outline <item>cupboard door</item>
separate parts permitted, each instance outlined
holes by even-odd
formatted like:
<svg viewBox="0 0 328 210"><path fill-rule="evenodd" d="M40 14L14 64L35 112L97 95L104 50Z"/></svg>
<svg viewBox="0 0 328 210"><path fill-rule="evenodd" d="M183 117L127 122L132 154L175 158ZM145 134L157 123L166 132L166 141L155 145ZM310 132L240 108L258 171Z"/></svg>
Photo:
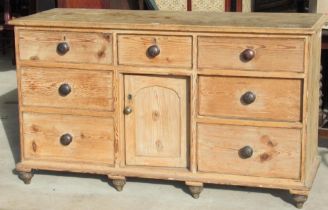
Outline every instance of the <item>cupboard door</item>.
<svg viewBox="0 0 328 210"><path fill-rule="evenodd" d="M188 79L176 77L159 76L125 75L124 81L125 89L125 107L124 111L125 117L126 165L148 166L179 167L187 167L187 107L188 95L187 93Z"/></svg>

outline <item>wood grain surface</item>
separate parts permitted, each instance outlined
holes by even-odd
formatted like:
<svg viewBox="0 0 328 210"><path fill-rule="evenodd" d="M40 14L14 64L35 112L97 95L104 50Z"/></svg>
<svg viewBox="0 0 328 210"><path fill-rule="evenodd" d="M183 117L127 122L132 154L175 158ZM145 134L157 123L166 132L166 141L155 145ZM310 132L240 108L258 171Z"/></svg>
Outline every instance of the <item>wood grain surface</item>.
<svg viewBox="0 0 328 210"><path fill-rule="evenodd" d="M108 64L107 65L112 64L112 35L109 33L84 33L65 31L45 31L37 30L35 31L23 30L18 33L19 39L19 53L20 59L25 60L43 61L52 62L82 63ZM64 55L57 54L57 45L63 42L67 43L69 46L69 51Z"/></svg>
<svg viewBox="0 0 328 210"><path fill-rule="evenodd" d="M163 67L178 67L191 68L192 64L192 37L179 36L151 36L143 35L145 36L131 35L118 35L118 61L120 65L148 66ZM148 48L153 45L158 46L160 50L160 54L154 58L148 58L147 53Z"/></svg>
<svg viewBox="0 0 328 210"><path fill-rule="evenodd" d="M24 158L28 159L60 161L92 163L100 163L109 165L113 164L114 148L113 144L114 140L113 119L109 118L65 115L23 113L23 132L24 144L22 149L24 150ZM72 143L67 146L63 146L60 142L60 137L65 134L70 134L73 138Z"/></svg>
<svg viewBox="0 0 328 210"><path fill-rule="evenodd" d="M176 167L187 167L187 153L188 149L187 136L187 104L188 100L187 91L187 79L183 78L163 77L148 76L126 75L124 80L125 84L125 107L131 107L133 111L131 114L125 116L126 157L126 161L128 165L158 166Z"/></svg>
<svg viewBox="0 0 328 210"><path fill-rule="evenodd" d="M228 31L233 32L264 33L268 32L273 33L304 34L312 34L315 30L320 29L326 18L321 14L297 13L227 13L209 12L157 11L133 11L111 10L66 9L59 9L57 8L30 16L12 20L10 24L21 26L69 27L70 28L87 28L91 29L98 28L106 29L147 30L174 31L191 31L195 32L199 31L224 32Z"/></svg>
<svg viewBox="0 0 328 210"><path fill-rule="evenodd" d="M302 84L302 80L290 79L251 78L237 77L215 76L199 76L199 115L210 116L214 116L228 118L235 118L278 121L293 121L300 122L301 120ZM256 95L256 98L254 102L250 104L244 104L242 100L243 95L249 91Z"/></svg>
<svg viewBox="0 0 328 210"><path fill-rule="evenodd" d="M264 128L244 126L216 125L199 124L198 129L198 170L205 172L212 172L228 174L236 174L250 176L270 177L283 178L300 179L301 130L295 129L271 128ZM253 156L247 159L242 159L239 155L239 150L246 146L250 146L253 150Z"/></svg>
<svg viewBox="0 0 328 210"><path fill-rule="evenodd" d="M111 71L84 71L78 70L37 68L24 67L22 68L21 79L22 103L27 106L32 106L55 107L60 108L100 110L105 111L113 111L113 76ZM71 93L66 96L61 96L59 92L59 87L63 84L68 84L71 88Z"/></svg>
<svg viewBox="0 0 328 210"><path fill-rule="evenodd" d="M198 58L198 68L227 69L253 70L264 71L285 71L304 72L304 51L305 43L304 39L292 39L272 38L268 37L262 38L247 37L243 38L237 37L198 37L198 44L199 49ZM247 62L242 60L242 52L247 49L251 49L255 51L255 57L251 60Z"/></svg>
<svg viewBox="0 0 328 210"><path fill-rule="evenodd" d="M322 34L321 30L320 30L310 38L311 40L310 48L308 54L309 60L307 61L308 65L308 69L307 88L309 90L307 94L307 100L305 100L305 112L304 117L307 124L306 130L304 130L303 153L303 174L304 174L303 178L305 182L305 184L309 189L312 185L318 168L318 164L321 158L318 155L318 137L319 107L319 99L320 95L319 91L320 87L320 76L321 62L320 64L321 56L321 38Z"/></svg>

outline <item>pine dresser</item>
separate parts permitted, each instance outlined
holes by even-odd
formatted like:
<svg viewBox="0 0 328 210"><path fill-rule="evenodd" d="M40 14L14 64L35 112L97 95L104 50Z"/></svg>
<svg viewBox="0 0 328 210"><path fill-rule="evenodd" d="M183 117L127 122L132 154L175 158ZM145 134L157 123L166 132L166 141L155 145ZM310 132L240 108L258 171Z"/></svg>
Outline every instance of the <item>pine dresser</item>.
<svg viewBox="0 0 328 210"><path fill-rule="evenodd" d="M21 160L16 167L19 176L25 183L29 183L35 170L65 171L107 175L118 192L122 190L127 177L137 177L183 181L188 186L193 197L198 198L204 183L248 186L289 190L297 207L301 208L307 198L320 161L317 153L320 63L321 27L324 21L323 16L318 14L295 14L229 13L129 11L70 9L54 9L48 11L10 21L15 27L20 128Z"/></svg>

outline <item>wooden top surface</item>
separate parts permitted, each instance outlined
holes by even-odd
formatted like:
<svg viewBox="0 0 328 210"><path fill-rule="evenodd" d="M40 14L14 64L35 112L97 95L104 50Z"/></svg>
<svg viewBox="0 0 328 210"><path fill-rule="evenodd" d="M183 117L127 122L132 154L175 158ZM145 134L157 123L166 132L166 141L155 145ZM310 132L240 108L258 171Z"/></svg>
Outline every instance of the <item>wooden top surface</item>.
<svg viewBox="0 0 328 210"><path fill-rule="evenodd" d="M150 30L187 31L229 32L248 32L261 33L265 32L272 33L294 33L304 34L313 33L316 29L321 28L326 19L322 14L280 13L228 13L206 12L191 12L155 11L110 10L92 9L59 9L57 8L29 16L11 20L10 24L18 26L64 27L75 28L110 29L127 29Z"/></svg>

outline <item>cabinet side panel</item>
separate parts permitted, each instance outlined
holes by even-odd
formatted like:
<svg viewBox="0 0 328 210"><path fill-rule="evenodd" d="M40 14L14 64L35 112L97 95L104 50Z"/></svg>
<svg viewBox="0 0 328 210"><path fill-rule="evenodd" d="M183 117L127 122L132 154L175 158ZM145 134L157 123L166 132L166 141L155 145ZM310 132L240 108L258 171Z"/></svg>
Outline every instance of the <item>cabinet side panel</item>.
<svg viewBox="0 0 328 210"><path fill-rule="evenodd" d="M320 93L319 95L320 67L321 45L321 30L316 33L310 38L309 55L308 54L309 63L308 61L309 68L307 72L308 80L306 93L307 97L307 105L305 114L306 116L306 133L304 142L305 146L303 153L304 157L304 178L306 187L311 187L317 169L318 155L317 149L318 143L318 128L319 106L319 101Z"/></svg>
<svg viewBox="0 0 328 210"><path fill-rule="evenodd" d="M18 102L19 116L20 142L20 158L22 162L24 159L24 155L23 150L24 152L23 143L23 127L22 122L23 122L22 118L22 114L21 110L22 104L21 85L21 74L20 59L19 55L20 53L19 38L19 34L21 29L19 27L15 27L14 31L15 35L15 50L16 68L17 87L18 93Z"/></svg>

